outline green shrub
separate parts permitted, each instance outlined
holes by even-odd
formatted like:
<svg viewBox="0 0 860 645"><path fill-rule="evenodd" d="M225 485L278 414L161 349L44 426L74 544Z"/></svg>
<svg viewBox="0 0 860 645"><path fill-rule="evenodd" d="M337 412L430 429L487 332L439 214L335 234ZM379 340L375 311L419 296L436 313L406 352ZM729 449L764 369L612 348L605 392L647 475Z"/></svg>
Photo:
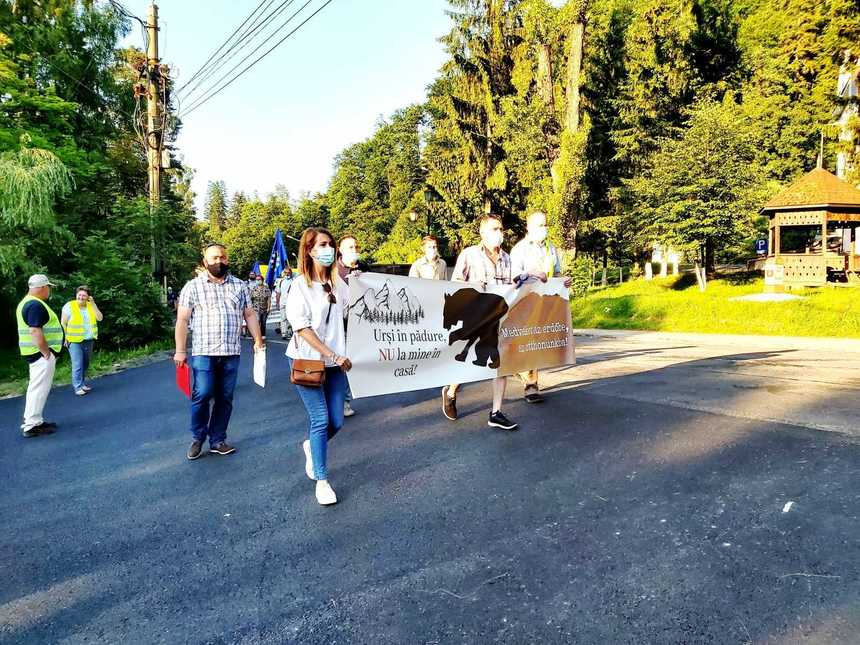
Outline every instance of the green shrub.
<svg viewBox="0 0 860 645"><path fill-rule="evenodd" d="M170 314L162 303L159 289L150 276L150 267L127 259L117 244L101 235L86 237L74 250L77 266L81 268L66 279L67 289L57 295L65 302L74 298L74 289L79 285L85 284L91 288L93 297L104 315L104 321L99 325L100 343L115 347L130 347L165 338L169 334Z"/></svg>

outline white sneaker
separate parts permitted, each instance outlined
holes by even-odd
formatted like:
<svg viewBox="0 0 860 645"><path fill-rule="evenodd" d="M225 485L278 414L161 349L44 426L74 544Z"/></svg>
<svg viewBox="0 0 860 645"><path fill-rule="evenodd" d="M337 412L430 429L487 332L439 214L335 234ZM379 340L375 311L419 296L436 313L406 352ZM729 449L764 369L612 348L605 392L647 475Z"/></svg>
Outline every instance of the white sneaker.
<svg viewBox="0 0 860 645"><path fill-rule="evenodd" d="M302 445L306 459L305 468L307 477L312 480L315 480L312 457L309 440L305 440Z"/></svg>
<svg viewBox="0 0 860 645"><path fill-rule="evenodd" d="M329 484L327 480L319 480L316 484L316 496L317 500L320 505L332 505L337 503L337 498L335 493Z"/></svg>
<svg viewBox="0 0 860 645"><path fill-rule="evenodd" d="M349 417L354 416L355 412L351 407L349 402L345 401L344 404L344 417Z"/></svg>

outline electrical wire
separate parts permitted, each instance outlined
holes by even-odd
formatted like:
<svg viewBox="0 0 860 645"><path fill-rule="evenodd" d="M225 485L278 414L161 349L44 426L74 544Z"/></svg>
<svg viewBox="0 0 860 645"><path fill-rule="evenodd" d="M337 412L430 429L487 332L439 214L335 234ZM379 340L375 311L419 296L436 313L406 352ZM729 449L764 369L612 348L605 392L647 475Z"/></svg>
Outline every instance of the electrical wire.
<svg viewBox="0 0 860 645"><path fill-rule="evenodd" d="M277 7L268 14L247 27L239 37L224 53L217 65L213 65L203 73L185 95L184 99L189 100L199 86L214 75L239 53L251 44L260 30L266 28L292 4L295 0L284 0ZM275 1L269 0L266 9ZM204 95L208 90L202 90Z"/></svg>
<svg viewBox="0 0 860 645"><path fill-rule="evenodd" d="M271 47L225 83L214 89L191 105L181 116L186 116L213 98L222 91L228 87L240 77L248 71L264 58L278 47L330 4L334 0L327 0L323 4L312 13L308 17ZM271 37L262 43L231 70L217 81L215 85L220 82L230 74L259 49L264 44L269 41ZM303 6L286 21L282 27L286 25L313 0L309 0Z"/></svg>
<svg viewBox="0 0 860 645"><path fill-rule="evenodd" d="M108 0L109 4L121 15L131 20L137 21L140 25L145 45L144 47L144 51L148 51L149 39L146 22L141 18L127 10L121 3L116 0Z"/></svg>
<svg viewBox="0 0 860 645"><path fill-rule="evenodd" d="M257 45L254 49L206 88L202 89L198 96L191 98L193 91L184 96L184 100L190 104L195 103L212 91L215 87L234 72L246 61L264 46L268 42L273 38L310 4L314 0L306 0L305 4L290 16L281 24ZM209 72L208 76L212 76L225 68L227 62L243 49L253 43L249 41L231 54L233 55L220 62L219 67L215 67ZM273 18L267 22L271 23L273 19L291 5L296 0L284 0L275 11L266 18Z"/></svg>
<svg viewBox="0 0 860 645"><path fill-rule="evenodd" d="M266 4L267 0L262 0L255 9L245 19L211 55L207 59L198 69L176 92L179 93L199 76L203 72L206 67L233 38L251 18L255 16L262 6ZM268 0L269 5L275 0Z"/></svg>

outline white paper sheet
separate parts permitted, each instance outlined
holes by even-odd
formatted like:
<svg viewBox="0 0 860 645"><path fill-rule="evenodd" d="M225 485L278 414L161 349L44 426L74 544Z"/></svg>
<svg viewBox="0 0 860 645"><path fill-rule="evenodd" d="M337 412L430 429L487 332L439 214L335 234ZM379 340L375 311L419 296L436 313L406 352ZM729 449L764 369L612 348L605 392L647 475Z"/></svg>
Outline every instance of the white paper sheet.
<svg viewBox="0 0 860 645"><path fill-rule="evenodd" d="M265 387L266 379L266 349L254 352L253 377L254 382L261 387Z"/></svg>

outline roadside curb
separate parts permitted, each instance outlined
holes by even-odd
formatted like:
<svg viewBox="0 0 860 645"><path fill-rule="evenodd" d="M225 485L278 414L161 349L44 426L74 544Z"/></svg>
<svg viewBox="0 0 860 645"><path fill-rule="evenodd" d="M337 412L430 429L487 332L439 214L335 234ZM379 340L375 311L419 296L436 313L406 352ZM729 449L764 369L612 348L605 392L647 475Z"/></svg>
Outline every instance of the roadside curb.
<svg viewBox="0 0 860 645"><path fill-rule="evenodd" d="M605 338L609 339L642 342L648 339L682 342L692 342L699 345L714 346L755 345L762 348L784 348L831 352L854 353L860 354L860 339L852 338L774 336L714 334L631 330L574 329L573 334L577 337Z"/></svg>

